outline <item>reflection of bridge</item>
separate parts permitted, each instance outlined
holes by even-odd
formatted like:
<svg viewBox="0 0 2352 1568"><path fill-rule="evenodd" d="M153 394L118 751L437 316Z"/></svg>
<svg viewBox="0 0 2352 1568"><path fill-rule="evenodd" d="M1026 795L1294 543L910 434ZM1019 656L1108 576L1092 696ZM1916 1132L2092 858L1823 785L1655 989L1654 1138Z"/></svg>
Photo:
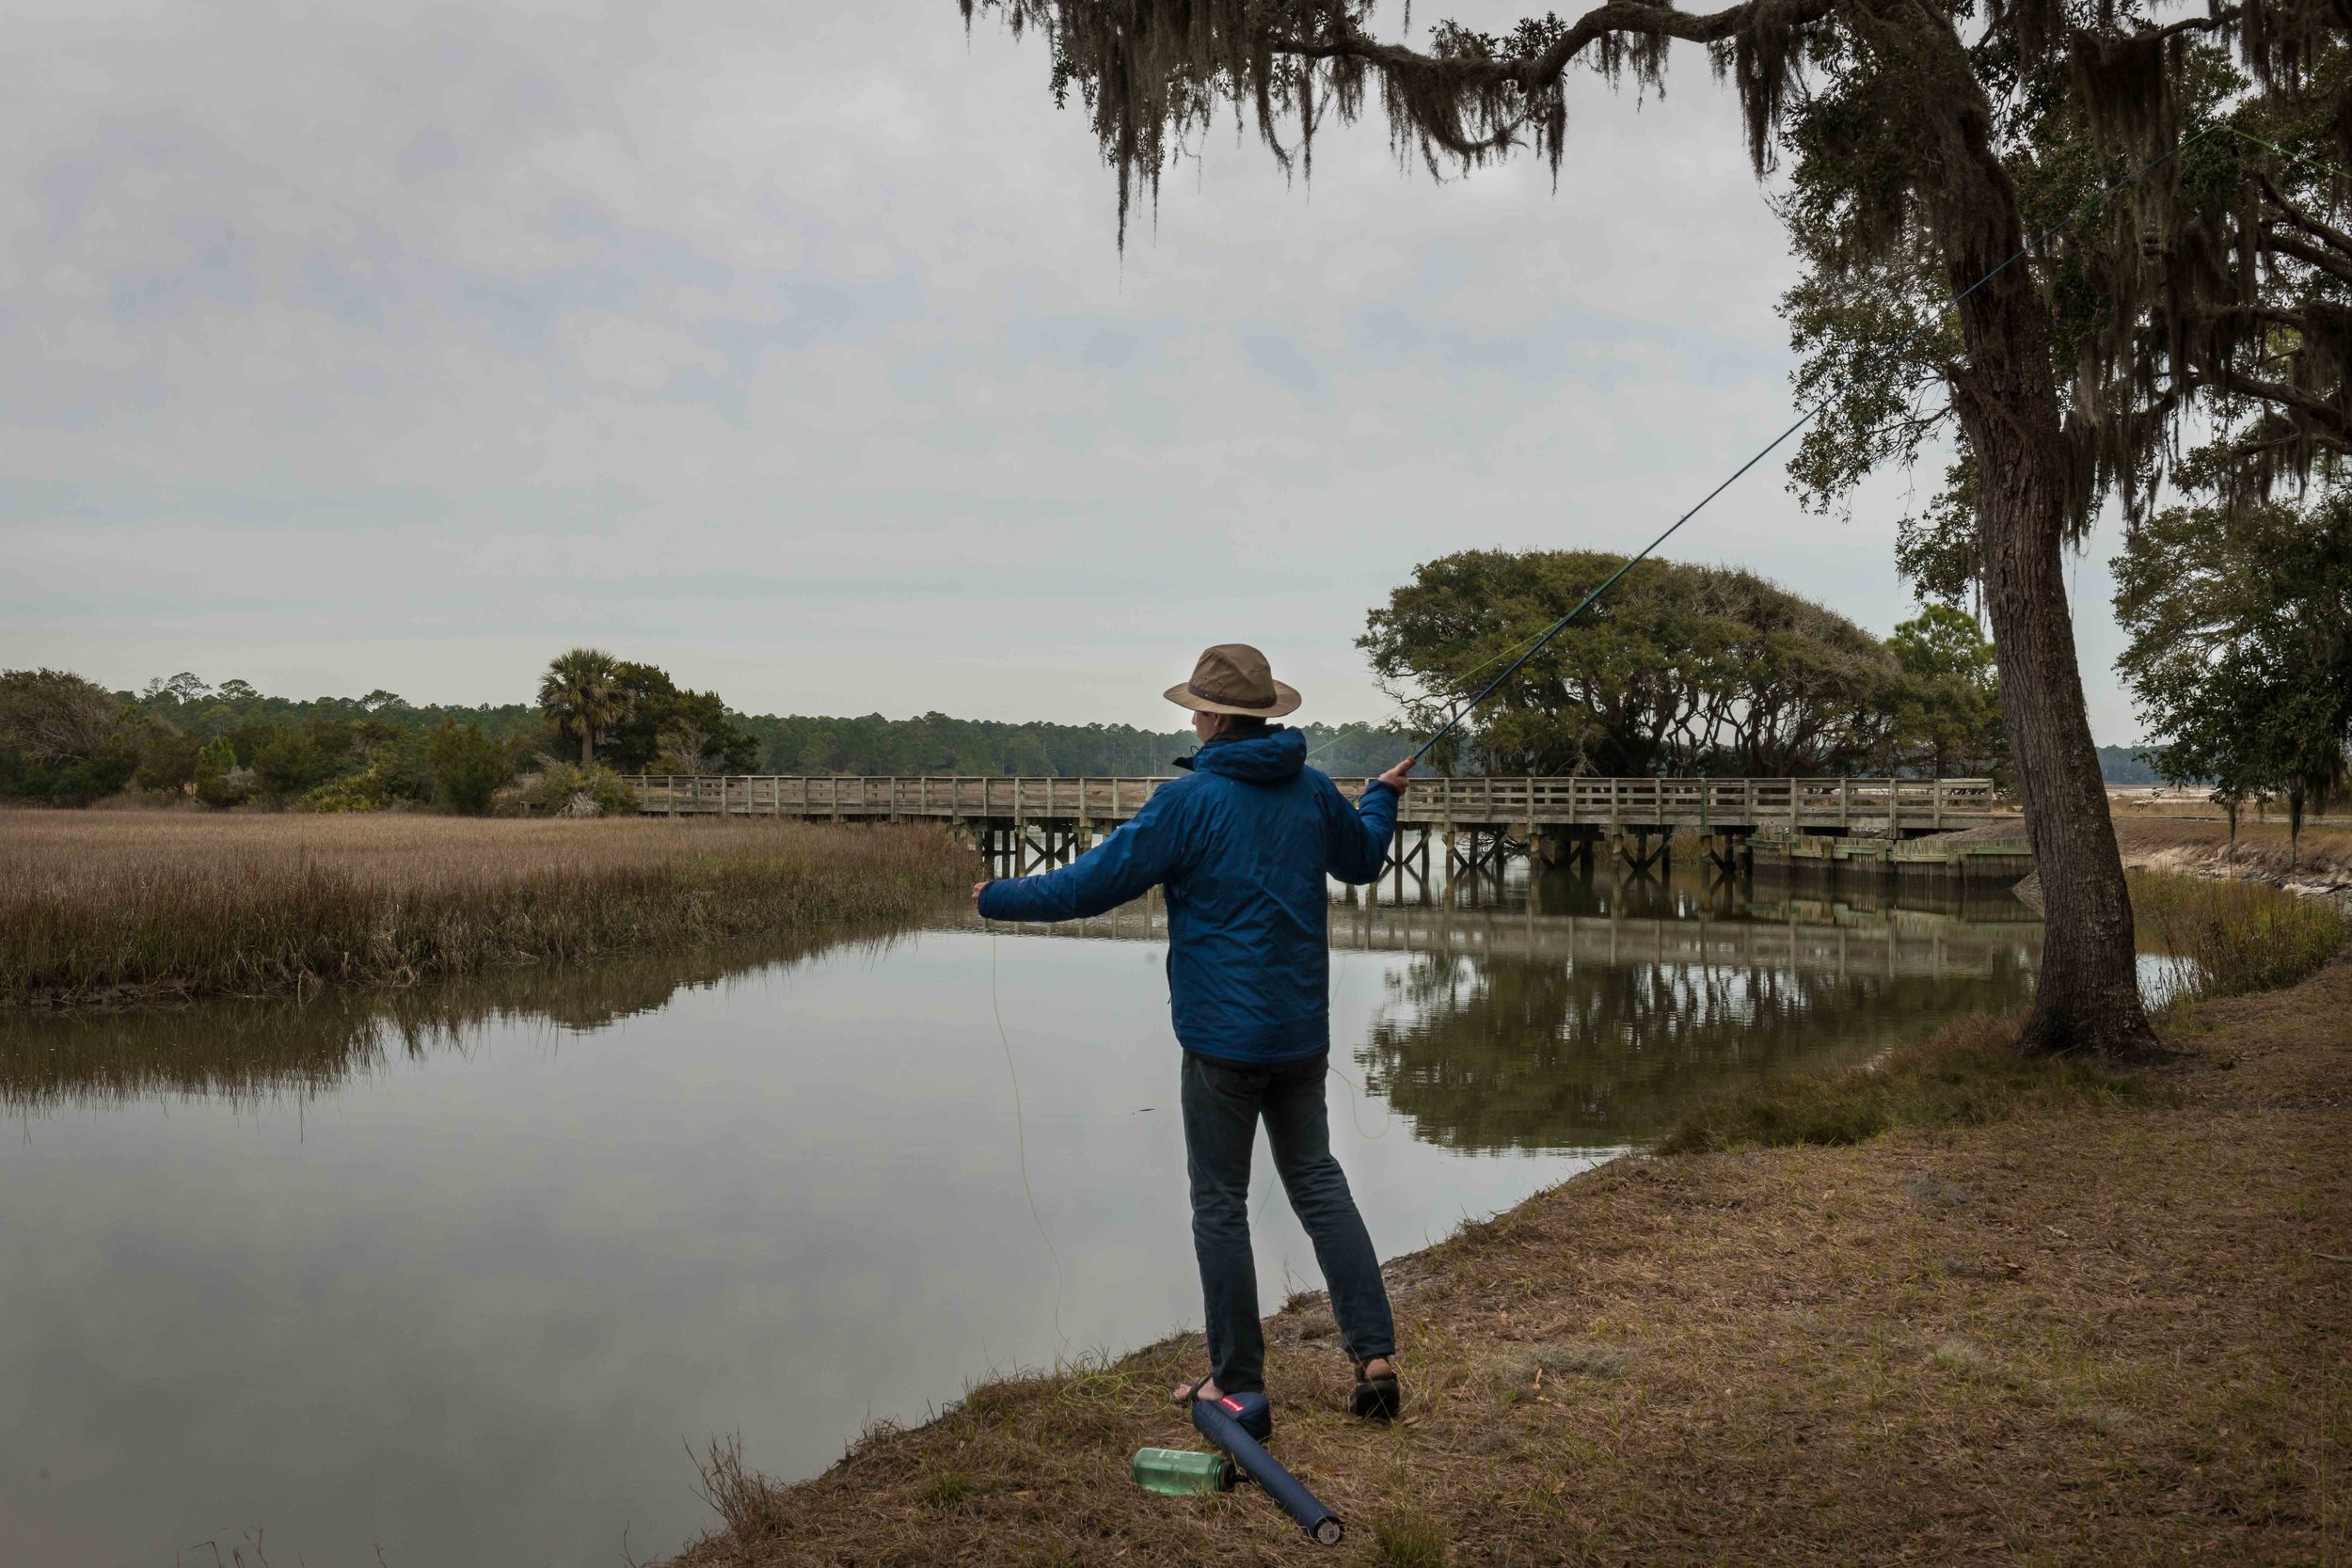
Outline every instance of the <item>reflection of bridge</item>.
<svg viewBox="0 0 2352 1568"><path fill-rule="evenodd" d="M1421 830L1414 850L1399 842L1399 859L1416 853L1426 870L1432 838L1443 840L1449 862L1472 867L1500 863L1508 848L1542 844L1548 859L1591 862L1594 845L1604 840L1626 846L1627 858L1645 870L1663 857L1672 833L1696 832L1707 851L1725 866L1759 830L1824 837L1868 833L1897 840L1977 824L1992 817L1992 784L1982 779L1466 777L1414 779L1399 808L1399 825ZM941 820L971 828L984 851L1012 856L1018 868L1062 862L1139 811L1166 778L769 775L700 778L647 775L629 778L645 814L660 816L747 816L834 820ZM1365 780L1336 781L1350 799L1360 793Z"/></svg>
<svg viewBox="0 0 2352 1568"><path fill-rule="evenodd" d="M1865 918L1865 922L1543 915L1521 910L1468 911L1438 906L1335 905L1330 906L1329 945L1341 951L1406 951L1527 961L1561 961L1608 966L1715 967L1896 976L1983 976L2030 956L2039 946L2041 926L2028 918L1990 926L1932 912L1898 910ZM1124 941L1166 941L1168 913L1161 898L1153 895L1095 919L1008 927L1029 934Z"/></svg>

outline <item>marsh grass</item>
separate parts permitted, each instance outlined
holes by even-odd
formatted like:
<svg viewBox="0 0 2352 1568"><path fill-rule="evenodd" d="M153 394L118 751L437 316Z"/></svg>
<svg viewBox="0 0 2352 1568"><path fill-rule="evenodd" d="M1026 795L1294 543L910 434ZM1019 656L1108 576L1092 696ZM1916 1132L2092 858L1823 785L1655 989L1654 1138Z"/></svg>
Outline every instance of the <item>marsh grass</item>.
<svg viewBox="0 0 2352 1568"><path fill-rule="evenodd" d="M747 1561L763 1544L784 1538L788 1523L787 1492L744 1461L739 1432L709 1437L703 1451L697 1453L690 1443L688 1450L700 1478L695 1491L721 1518L724 1531Z"/></svg>
<svg viewBox="0 0 2352 1568"><path fill-rule="evenodd" d="M0 1005L65 1006L222 995L276 996L339 985L399 986L517 965L688 950L716 942L901 923L938 907L970 881L970 858L947 834L930 827L851 827L787 822L552 821L392 816L0 813Z"/></svg>
<svg viewBox="0 0 2352 1568"><path fill-rule="evenodd" d="M2332 902L2244 881L2139 873L2130 878L2135 919L2169 958L2173 968L2172 998L2199 1001L2283 988L2314 974L2344 943L2348 933L2345 916Z"/></svg>

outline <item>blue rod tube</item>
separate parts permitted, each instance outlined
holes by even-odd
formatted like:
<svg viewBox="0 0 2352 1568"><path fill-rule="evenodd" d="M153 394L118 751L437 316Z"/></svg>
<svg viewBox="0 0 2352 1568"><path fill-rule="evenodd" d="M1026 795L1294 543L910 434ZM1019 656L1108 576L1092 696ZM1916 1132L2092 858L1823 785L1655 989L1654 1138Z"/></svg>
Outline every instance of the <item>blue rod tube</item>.
<svg viewBox="0 0 2352 1568"><path fill-rule="evenodd" d="M1326 1546L1340 1544L1343 1532L1342 1522L1213 1400L1196 1399L1190 1403L1194 1425L1207 1439L1231 1456L1234 1463L1288 1513L1311 1539Z"/></svg>

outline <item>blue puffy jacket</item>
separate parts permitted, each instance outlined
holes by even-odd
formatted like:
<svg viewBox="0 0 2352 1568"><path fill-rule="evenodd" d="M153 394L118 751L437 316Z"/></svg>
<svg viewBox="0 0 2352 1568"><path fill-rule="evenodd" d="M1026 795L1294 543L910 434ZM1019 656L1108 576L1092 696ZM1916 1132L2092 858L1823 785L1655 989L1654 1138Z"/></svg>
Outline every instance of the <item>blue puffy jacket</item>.
<svg viewBox="0 0 2352 1568"><path fill-rule="evenodd" d="M1136 816L1067 867L1037 877L992 881L980 894L979 911L987 918L1010 921L1059 921L1100 914L1165 884L1170 934L1168 971L1175 1034L1185 1050L1206 1056L1258 1064L1309 1058L1328 1050L1327 874L1352 883L1371 882L1379 873L1393 830L1397 791L1375 781L1353 807L1322 771L1307 767L1305 738L1295 730L1278 728L1263 736L1209 743L1197 753L1192 773L1159 787Z"/></svg>

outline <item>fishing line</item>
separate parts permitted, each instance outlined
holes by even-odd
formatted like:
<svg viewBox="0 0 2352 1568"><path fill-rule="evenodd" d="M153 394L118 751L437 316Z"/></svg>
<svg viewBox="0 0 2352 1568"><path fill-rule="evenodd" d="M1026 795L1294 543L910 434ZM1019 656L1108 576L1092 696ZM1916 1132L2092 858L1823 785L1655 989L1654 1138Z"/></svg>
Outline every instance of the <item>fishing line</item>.
<svg viewBox="0 0 2352 1568"><path fill-rule="evenodd" d="M2352 181L2352 173L2334 164L2311 154L2298 152L2244 131L2234 126L2222 125L2217 128L2254 145L2270 150L2283 157L2307 164L2342 180Z"/></svg>
<svg viewBox="0 0 2352 1568"><path fill-rule="evenodd" d="M1056 1288L1053 1316L1054 1327L1065 1352L1072 1344L1060 1323L1064 1286L1062 1266L1033 1194L1026 1154L1025 1111L1012 1052L1001 1014L999 996L997 938L993 927L990 931L991 968L990 986L992 1011L1006 1060L1013 1095L1019 1167L1024 1193L1036 1227L1053 1263Z"/></svg>
<svg viewBox="0 0 2352 1568"><path fill-rule="evenodd" d="M1334 1066L1327 1066L1328 1074L1337 1079L1349 1090L1351 1120L1359 1136L1366 1141L1378 1141L1388 1135L1396 1115L1392 1102L1384 1101L1385 1114L1378 1132L1366 1132L1362 1127L1359 1112L1360 1100L1368 1096L1369 1091L1359 1087Z"/></svg>
<svg viewBox="0 0 2352 1568"><path fill-rule="evenodd" d="M1548 627L1454 677L1463 681L1516 651L1517 657L1471 698L1455 707L1441 725L1410 753L1416 763L1610 589L1732 485L1829 406L1834 397L1823 396L1747 459ZM2095 192L2059 220L2027 238L2018 249L1913 327L1880 356L1880 366L1889 365L1942 317L2112 196L2135 184L2217 128L2288 156L2298 156L2232 127L2209 123L2130 173ZM991 1005L1013 1090L1022 1182L1032 1218L1053 1262L1056 1278L1055 1327L1066 1350L1070 1342L1059 1323L1064 1283L1059 1259L1036 1201L1027 1168L1025 1118L1013 1055L1002 1018L998 989L996 935L991 928ZM1384 1136L1395 1115L1391 1104L1380 1134L1365 1134L1356 1115L1360 1096L1355 1085L1333 1067L1327 1069L1350 1090L1352 1117L1361 1137ZM1862 377L1848 377L1849 387Z"/></svg>
<svg viewBox="0 0 2352 1568"><path fill-rule="evenodd" d="M1649 556L1695 515L1832 404L1834 395L1820 399L1621 565L1574 607L1533 640L1533 643L1470 700L1460 705L1410 755L1415 763L1505 683L1537 653L1637 564ZM1952 297L1927 319L1920 322L1881 356L1878 369L1891 364L1943 316L2113 195L2135 184L2217 127L2208 124L2128 175L2100 189L2059 220L2026 239L2015 252ZM1848 377L1849 386L1864 378Z"/></svg>

